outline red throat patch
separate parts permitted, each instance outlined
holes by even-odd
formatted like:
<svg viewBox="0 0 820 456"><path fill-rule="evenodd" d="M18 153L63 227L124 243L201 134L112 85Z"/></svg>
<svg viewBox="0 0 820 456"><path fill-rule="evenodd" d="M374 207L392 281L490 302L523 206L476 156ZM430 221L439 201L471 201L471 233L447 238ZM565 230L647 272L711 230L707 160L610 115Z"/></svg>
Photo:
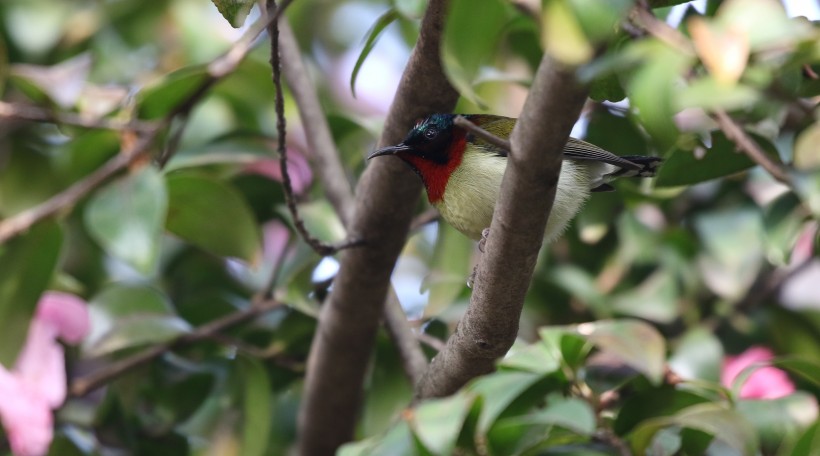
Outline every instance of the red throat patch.
<svg viewBox="0 0 820 456"><path fill-rule="evenodd" d="M400 157L412 165L421 175L427 191L429 203L438 203L443 199L446 187L450 177L457 167L461 164L466 146L466 135L464 131L459 128L454 128L452 141L447 152L449 158L447 162L443 164L437 163L412 154L401 154Z"/></svg>

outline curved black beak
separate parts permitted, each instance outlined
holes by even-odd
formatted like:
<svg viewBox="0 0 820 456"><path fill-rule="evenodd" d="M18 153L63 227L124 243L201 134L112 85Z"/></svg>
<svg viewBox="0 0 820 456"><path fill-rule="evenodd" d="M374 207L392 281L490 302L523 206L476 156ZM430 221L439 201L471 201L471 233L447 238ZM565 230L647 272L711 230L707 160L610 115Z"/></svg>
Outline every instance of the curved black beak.
<svg viewBox="0 0 820 456"><path fill-rule="evenodd" d="M403 152L409 152L413 149L403 143L400 144L392 146L385 147L377 150L373 152L367 156L367 161L375 157L390 155L394 155Z"/></svg>

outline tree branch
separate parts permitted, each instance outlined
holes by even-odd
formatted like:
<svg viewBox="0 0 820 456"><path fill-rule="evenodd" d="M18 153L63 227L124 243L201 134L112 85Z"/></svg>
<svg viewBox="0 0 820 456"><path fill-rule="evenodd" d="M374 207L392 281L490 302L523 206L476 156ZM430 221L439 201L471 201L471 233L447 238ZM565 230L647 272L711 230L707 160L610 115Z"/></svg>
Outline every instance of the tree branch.
<svg viewBox="0 0 820 456"><path fill-rule="evenodd" d="M127 120L112 118L88 118L71 112L58 112L32 105L0 101L0 118L12 120L23 120L27 121L51 123L62 125L69 125L83 128L117 130L126 130L146 132L157 128L157 123L133 119Z"/></svg>
<svg viewBox="0 0 820 456"><path fill-rule="evenodd" d="M340 155L333 140L328 123L318 98L303 63L295 37L288 23L282 20L279 25L280 38L279 44L282 61L282 70L298 107L303 126L311 152L310 157L314 162L325 195L346 228L350 225L355 203L352 189L345 170L339 158ZM409 325L405 314L394 291L391 286L384 312L384 321L387 331L401 355L406 374L414 385L426 368L427 361Z"/></svg>
<svg viewBox="0 0 820 456"><path fill-rule="evenodd" d="M745 132L724 110L716 109L714 115L715 119L728 138L734 142L750 159L762 167L772 175L778 181L786 185L791 186L792 182L790 177L784 169L770 158Z"/></svg>
<svg viewBox="0 0 820 456"><path fill-rule="evenodd" d="M354 237L367 240L365 247L342 252L340 270L329 298L323 309L311 349L303 401L299 416L298 454L313 455L333 454L340 445L352 438L361 399L363 382L381 316L392 270L405 240L415 204L421 189L419 179L399 160L384 160L371 163L363 174L356 191L357 199L349 231ZM417 118L436 112L450 112L453 108L458 96L445 77L441 67L439 51L447 0L431 0L422 22L419 38L403 76L386 122L380 145L399 143Z"/></svg>
<svg viewBox="0 0 820 456"><path fill-rule="evenodd" d="M474 124L461 115L455 117L454 124L459 127L466 130L489 143L509 152L511 151L511 146L510 141L506 140L495 135Z"/></svg>
<svg viewBox="0 0 820 456"><path fill-rule="evenodd" d="M191 333L185 334L171 341L154 346L105 366L86 376L79 378L72 382L69 389L70 395L76 397L83 396L137 367L145 364L171 350L203 340L212 338L228 328L241 324L272 310L284 306L279 301L269 300L256 303L245 309L232 313L199 327Z"/></svg>
<svg viewBox="0 0 820 456"><path fill-rule="evenodd" d="M293 31L287 22L283 21L279 24L280 30L280 51L283 63L282 70L288 85L297 105L308 144L312 153L310 157L316 162L316 169L322 182L325 194L344 225L348 225L354 208L355 202L350 182L341 161L322 107L304 65Z"/></svg>
<svg viewBox="0 0 820 456"><path fill-rule="evenodd" d="M504 355L511 346L516 336L524 299L543 238L547 219L551 210L561 166L564 145L586 99L586 90L579 86L572 69L561 67L545 55L541 62L521 116L511 136L512 148L483 256L478 266L474 288L469 307L453 335L448 339L445 349L434 358L416 391L417 398L437 397L451 394L473 378L493 371L496 359Z"/></svg>

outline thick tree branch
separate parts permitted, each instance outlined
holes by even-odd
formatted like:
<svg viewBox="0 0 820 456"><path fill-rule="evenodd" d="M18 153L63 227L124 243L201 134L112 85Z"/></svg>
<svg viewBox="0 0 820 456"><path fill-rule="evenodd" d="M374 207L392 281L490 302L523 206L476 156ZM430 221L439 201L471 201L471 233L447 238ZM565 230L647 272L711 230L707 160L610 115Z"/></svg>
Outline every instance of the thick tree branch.
<svg viewBox="0 0 820 456"><path fill-rule="evenodd" d="M560 67L546 55L540 65L522 113L511 136L512 148L483 256L478 266L474 288L469 308L443 350L432 361L416 392L418 398L445 396L454 392L472 378L492 371L496 360L507 352L516 337L524 299L536 261L555 194L563 153L570 131L586 100L586 90L579 85L572 69Z"/></svg>
<svg viewBox="0 0 820 456"><path fill-rule="evenodd" d="M308 455L331 455L343 443L352 438L361 399L363 382L381 316L392 270L405 240L415 203L422 187L415 175L399 160L381 160L370 164L358 184L356 205L349 230L352 236L367 241L364 247L342 252L340 271L330 296L322 311L318 328L312 344L305 387L305 395L299 417L300 436L297 453ZM419 38L403 76L386 122L380 145L399 143L415 120L435 112L450 112L455 105L457 94L443 74L439 54L441 34L448 2L444 0L431 0L422 22Z"/></svg>
<svg viewBox="0 0 820 456"><path fill-rule="evenodd" d="M313 161L325 194L345 227L350 225L355 203L352 189L341 161L323 110L303 63L295 37L288 23L283 21L279 25L279 44L282 61L282 71L299 109L301 119L311 153L310 157ZM407 376L415 384L427 366L427 361L409 325L405 314L395 293L391 288L384 311L384 322L389 334L400 353Z"/></svg>

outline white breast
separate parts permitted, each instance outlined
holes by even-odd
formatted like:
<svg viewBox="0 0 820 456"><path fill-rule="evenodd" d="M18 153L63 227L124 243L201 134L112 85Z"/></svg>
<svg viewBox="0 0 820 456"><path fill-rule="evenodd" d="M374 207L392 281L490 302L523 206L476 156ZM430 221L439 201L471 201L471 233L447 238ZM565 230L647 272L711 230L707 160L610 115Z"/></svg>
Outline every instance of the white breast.
<svg viewBox="0 0 820 456"><path fill-rule="evenodd" d="M467 152L464 156L462 163L451 176L446 187L443 199L435 205L445 220L458 230L473 239L479 239L483 229L489 227L506 165L506 158L485 153ZM580 162L565 160L562 164L562 168L557 192L545 233L545 242L551 242L563 232L571 219L575 216L589 196L591 182L600 175L611 171L611 165L589 161Z"/></svg>

